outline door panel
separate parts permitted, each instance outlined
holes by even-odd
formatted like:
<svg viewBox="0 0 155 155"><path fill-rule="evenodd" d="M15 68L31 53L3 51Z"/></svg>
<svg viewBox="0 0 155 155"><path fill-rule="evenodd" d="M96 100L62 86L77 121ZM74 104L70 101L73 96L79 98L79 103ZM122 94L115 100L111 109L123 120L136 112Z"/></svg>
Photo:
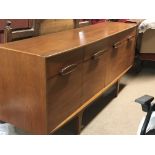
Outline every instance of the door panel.
<svg viewBox="0 0 155 155"><path fill-rule="evenodd" d="M91 98L92 97L102 89L104 88L105 84L105 77L107 61L107 54L109 51L108 49L104 49L104 47L101 51L101 49L97 52L92 55L92 58L87 61L84 62L83 71L83 76L84 74L83 81L83 100L85 101Z"/></svg>
<svg viewBox="0 0 155 155"><path fill-rule="evenodd" d="M58 56L52 58L53 61L47 61L48 65L48 69L53 68L54 66L55 70L51 72L47 70L47 72L50 76L47 75L48 78L52 75L56 75L55 76L47 80L47 95L48 99L47 103L48 119L48 131L50 132L77 110L82 104L82 74L83 66L82 62L83 54L82 50L80 51L76 51L75 49L75 53L73 50L71 53L62 54ZM51 62L53 63L48 63Z"/></svg>

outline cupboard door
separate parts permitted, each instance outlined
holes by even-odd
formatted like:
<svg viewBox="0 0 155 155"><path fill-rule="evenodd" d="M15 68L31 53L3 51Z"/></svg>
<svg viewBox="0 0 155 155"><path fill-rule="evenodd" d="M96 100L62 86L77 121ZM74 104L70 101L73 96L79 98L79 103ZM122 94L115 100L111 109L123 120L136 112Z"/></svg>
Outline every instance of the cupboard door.
<svg viewBox="0 0 155 155"><path fill-rule="evenodd" d="M84 74L83 81L83 100L86 101L92 97L102 89L104 88L105 84L105 78L107 59L107 53L109 52L108 49L104 49L100 50L92 55L91 59L88 59L90 60L84 62L83 71L83 76Z"/></svg>
<svg viewBox="0 0 155 155"><path fill-rule="evenodd" d="M115 79L122 73L132 65L134 57L134 38L136 37L128 35L125 39L123 39L114 43L113 46L108 54L109 54L107 58L108 63L107 68L106 85L107 85Z"/></svg>
<svg viewBox="0 0 155 155"><path fill-rule="evenodd" d="M128 60L127 59L126 42L126 41L122 42L116 42L113 48L112 47L109 53L108 52L109 56L107 57L108 59L107 71L106 80L106 85L107 85L120 75L127 67L126 67L127 65L126 64Z"/></svg>
<svg viewBox="0 0 155 155"><path fill-rule="evenodd" d="M82 72L83 66L82 68L82 63L78 63L83 60L81 59L83 58L83 54L82 50L80 51L72 51L71 53L63 54L57 56L52 58L52 60L50 64L51 68L55 68L55 73L59 73L53 77L47 80L47 95L48 99L47 103L48 121L48 132L52 131L78 109L82 104L82 99L81 101L82 95ZM51 74L49 75L54 75L53 72L48 71L47 73ZM72 59L72 54L74 57L74 59ZM50 69L49 67L48 65L48 69Z"/></svg>

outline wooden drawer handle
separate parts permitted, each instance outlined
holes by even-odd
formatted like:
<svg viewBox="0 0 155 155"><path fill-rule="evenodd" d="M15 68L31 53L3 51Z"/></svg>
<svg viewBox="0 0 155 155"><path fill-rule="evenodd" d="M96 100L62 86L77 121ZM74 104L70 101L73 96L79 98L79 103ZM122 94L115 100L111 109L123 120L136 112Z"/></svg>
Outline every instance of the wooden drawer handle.
<svg viewBox="0 0 155 155"><path fill-rule="evenodd" d="M61 69L59 73L60 73L61 76L64 76L69 74L76 70L76 69L78 65L76 64L70 64L72 65L68 65L68 66Z"/></svg>
<svg viewBox="0 0 155 155"><path fill-rule="evenodd" d="M113 48L117 49L122 46L122 45L126 43L126 41L122 41L115 43L113 46Z"/></svg>
<svg viewBox="0 0 155 155"><path fill-rule="evenodd" d="M100 57L102 55L103 55L106 50L106 49L102 50L101 50L97 52L94 54L93 53L92 59L96 59Z"/></svg>
<svg viewBox="0 0 155 155"><path fill-rule="evenodd" d="M130 36L126 39L129 41L130 41L136 36L132 35L134 36Z"/></svg>
<svg viewBox="0 0 155 155"><path fill-rule="evenodd" d="M122 44L121 42L118 42L114 44L113 47L114 48L116 49L120 47Z"/></svg>

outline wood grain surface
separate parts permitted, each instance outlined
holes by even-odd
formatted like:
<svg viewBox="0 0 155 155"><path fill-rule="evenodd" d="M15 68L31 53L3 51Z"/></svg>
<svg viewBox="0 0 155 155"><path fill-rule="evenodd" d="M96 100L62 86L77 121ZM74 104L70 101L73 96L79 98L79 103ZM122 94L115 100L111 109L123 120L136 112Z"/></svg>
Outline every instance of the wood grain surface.
<svg viewBox="0 0 155 155"><path fill-rule="evenodd" d="M135 46L136 24L117 23L107 22L67 31L27 39L5 44L0 46L0 120L11 123L25 131L35 134L47 134L56 130L79 114L93 101L119 80L131 67L134 59Z"/></svg>
<svg viewBox="0 0 155 155"><path fill-rule="evenodd" d="M30 39L26 39L9 43L0 46L1 47L3 47L16 50L21 52L28 53L35 55L44 56L46 57L57 54L87 45L97 41L117 34L118 33L125 31L129 29L135 28L135 24L130 24L114 22L107 22L105 23L101 23L84 27L83 28L79 28L72 30L67 30L65 31L52 34L44 35L39 37L35 37Z"/></svg>
<svg viewBox="0 0 155 155"><path fill-rule="evenodd" d="M46 88L45 84L46 80L45 75L45 66L44 61L42 58L30 55L26 55L22 53L17 53L12 51L0 49L0 67L1 65L0 72L0 120L2 120L13 124L17 127L21 128L28 132L38 134L43 134L47 133L46 128Z"/></svg>

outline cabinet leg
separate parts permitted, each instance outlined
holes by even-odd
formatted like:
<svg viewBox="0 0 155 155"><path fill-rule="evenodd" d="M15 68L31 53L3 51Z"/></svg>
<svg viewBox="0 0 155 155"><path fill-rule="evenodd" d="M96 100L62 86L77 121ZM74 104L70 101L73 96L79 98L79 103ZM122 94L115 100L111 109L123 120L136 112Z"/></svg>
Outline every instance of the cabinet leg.
<svg viewBox="0 0 155 155"><path fill-rule="evenodd" d="M119 92L119 79L116 83L116 86L115 97L117 97Z"/></svg>
<svg viewBox="0 0 155 155"><path fill-rule="evenodd" d="M82 127L83 129L82 121L83 115L83 111L81 112L77 115L75 122L76 120L75 124L75 128L76 134L80 134Z"/></svg>

